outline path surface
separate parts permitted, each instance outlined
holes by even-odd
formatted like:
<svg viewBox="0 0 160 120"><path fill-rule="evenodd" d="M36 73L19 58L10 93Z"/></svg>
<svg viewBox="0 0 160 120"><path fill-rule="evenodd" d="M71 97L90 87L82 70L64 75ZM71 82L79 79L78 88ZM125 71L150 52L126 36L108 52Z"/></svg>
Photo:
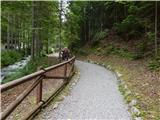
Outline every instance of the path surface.
<svg viewBox="0 0 160 120"><path fill-rule="evenodd" d="M78 83L74 87L71 92L71 94L64 99L60 104L57 109L55 109L51 111L49 111L47 119L53 120L60 119L77 119L75 120L82 119L95 119L116 120L131 120L131 118L126 106L123 101L123 99L119 91L118 92L118 87L116 78L111 72L100 66L93 64L83 62L79 61L76 61L76 65L80 70L80 79Z"/></svg>

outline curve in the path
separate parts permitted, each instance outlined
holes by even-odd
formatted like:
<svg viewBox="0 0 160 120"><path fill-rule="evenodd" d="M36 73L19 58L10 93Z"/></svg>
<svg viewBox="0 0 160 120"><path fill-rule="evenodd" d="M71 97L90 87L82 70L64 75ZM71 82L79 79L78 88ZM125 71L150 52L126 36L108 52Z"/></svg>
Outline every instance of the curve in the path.
<svg viewBox="0 0 160 120"><path fill-rule="evenodd" d="M100 66L80 61L76 61L76 64L80 71L81 75L80 74L80 79L76 86L72 89L71 94L64 99L60 104L57 109L55 109L49 113L48 114L48 119L56 120L57 119L95 119L116 120L128 120L132 119L123 100L123 98L118 89L118 82L115 76L111 72Z"/></svg>

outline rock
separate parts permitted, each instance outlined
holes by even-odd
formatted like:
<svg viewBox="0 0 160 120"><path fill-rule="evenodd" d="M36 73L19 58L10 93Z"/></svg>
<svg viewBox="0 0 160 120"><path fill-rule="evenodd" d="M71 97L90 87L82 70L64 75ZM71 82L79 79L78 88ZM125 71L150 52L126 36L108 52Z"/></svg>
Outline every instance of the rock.
<svg viewBox="0 0 160 120"><path fill-rule="evenodd" d="M59 101L60 101L64 100L66 96L64 95L60 97Z"/></svg>
<svg viewBox="0 0 160 120"><path fill-rule="evenodd" d="M140 112L136 107L132 106L131 109L131 113L134 114L140 115Z"/></svg>
<svg viewBox="0 0 160 120"><path fill-rule="evenodd" d="M118 77L121 77L123 75L118 72L116 72Z"/></svg>
<svg viewBox="0 0 160 120"><path fill-rule="evenodd" d="M124 89L127 89L128 88L127 85L124 85Z"/></svg>
<svg viewBox="0 0 160 120"><path fill-rule="evenodd" d="M141 117L138 117L134 118L134 120L142 120L142 118Z"/></svg>
<svg viewBox="0 0 160 120"><path fill-rule="evenodd" d="M109 65L106 67L109 69L111 69L111 66Z"/></svg>
<svg viewBox="0 0 160 120"><path fill-rule="evenodd" d="M137 100L133 99L129 104L129 106L133 106L137 104Z"/></svg>
<svg viewBox="0 0 160 120"><path fill-rule="evenodd" d="M77 83L72 83L72 87L73 86Z"/></svg>
<svg viewBox="0 0 160 120"><path fill-rule="evenodd" d="M53 109L56 109L58 107L59 103L60 102L56 102L54 106L53 105Z"/></svg>
<svg viewBox="0 0 160 120"><path fill-rule="evenodd" d="M131 91L129 90L125 92L127 93L125 94L130 95L131 93Z"/></svg>

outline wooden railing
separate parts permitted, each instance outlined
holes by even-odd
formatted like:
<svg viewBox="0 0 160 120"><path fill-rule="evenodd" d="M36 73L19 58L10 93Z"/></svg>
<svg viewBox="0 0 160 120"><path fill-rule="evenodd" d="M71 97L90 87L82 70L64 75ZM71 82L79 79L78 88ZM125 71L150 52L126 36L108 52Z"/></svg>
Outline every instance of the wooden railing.
<svg viewBox="0 0 160 120"><path fill-rule="evenodd" d="M74 67L75 57L73 57L67 61L64 62L44 69L42 69L36 72L26 76L10 82L5 84L1 85L1 93L6 92L6 91L18 86L19 85L23 84L31 80L34 80L31 85L30 83L25 90L11 103L8 105L6 109L2 112L1 113L1 119L3 120L7 118L15 109L35 88L37 88L36 95L36 105L27 115L22 118L25 120L31 118L34 114L35 113L42 107L46 106L53 98L55 96L61 91L68 82L72 75L73 75L74 71ZM53 79L51 80L59 79L63 79L63 83L57 90L53 92L53 94L48 97L45 101L43 99L42 101L43 95L43 85L42 83L47 79ZM54 73L50 74L52 71L58 69L59 67L63 67L64 72L60 75L54 75Z"/></svg>

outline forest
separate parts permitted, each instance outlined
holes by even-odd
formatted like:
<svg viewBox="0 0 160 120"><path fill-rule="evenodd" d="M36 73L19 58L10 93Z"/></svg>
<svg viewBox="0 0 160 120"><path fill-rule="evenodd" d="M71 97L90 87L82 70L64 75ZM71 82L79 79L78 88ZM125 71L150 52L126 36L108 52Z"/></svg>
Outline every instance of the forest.
<svg viewBox="0 0 160 120"><path fill-rule="evenodd" d="M53 63L48 62L47 55L52 53L59 52L64 47L68 47L77 58L83 60L91 60L110 65L126 74L123 79L124 79L132 91L138 91L139 95L134 95L140 99L139 106L143 112L139 116L143 117L147 120L153 119L154 120L158 120L160 117L158 114L159 109L156 104L160 102L158 99L160 96L160 41L160 1L67 1L69 0L64 1L1 1L1 69L2 69L19 61L24 59L26 57L30 56L30 60L23 68L19 69L15 72L4 77L4 80L0 83L5 83L29 74L35 72L40 65L46 67L59 62L60 61L52 61ZM132 96L127 95L125 96L128 102ZM151 84L144 86L144 90L140 87L147 83ZM124 89L121 85L120 89L123 93ZM139 91L145 91L142 93ZM134 79L134 82L131 80Z"/></svg>
<svg viewBox="0 0 160 120"><path fill-rule="evenodd" d="M158 21L160 18L158 15L159 11L158 7L160 2L130 2L124 1L120 2L106 1L97 2L89 1L79 1L75 2L71 1L65 4L60 8L57 1L51 2L23 2L17 1L15 2L2 2L2 19L1 23L2 27L1 31L2 35L1 39L2 47L8 51L2 52L2 66L8 65L11 63L15 62L16 58L12 60L14 58L9 59L10 53L12 50L12 54L18 54L16 57L20 56L18 53L22 53L23 56L31 55L33 58L41 56L51 52L53 47L58 49L59 46L67 46L75 52L86 52L80 49L83 45L88 45L92 48L98 48L98 46L101 46L100 42L105 42L109 44L104 44L105 49L116 49L120 49L120 51L129 52L134 59L137 59L147 57L157 57L159 54L159 35L160 37L159 30L160 25ZM118 44L124 43L129 48L117 48L109 42L111 41ZM108 37L109 41L106 41ZM107 55L107 50L105 51ZM113 41L117 39L117 41Z"/></svg>

